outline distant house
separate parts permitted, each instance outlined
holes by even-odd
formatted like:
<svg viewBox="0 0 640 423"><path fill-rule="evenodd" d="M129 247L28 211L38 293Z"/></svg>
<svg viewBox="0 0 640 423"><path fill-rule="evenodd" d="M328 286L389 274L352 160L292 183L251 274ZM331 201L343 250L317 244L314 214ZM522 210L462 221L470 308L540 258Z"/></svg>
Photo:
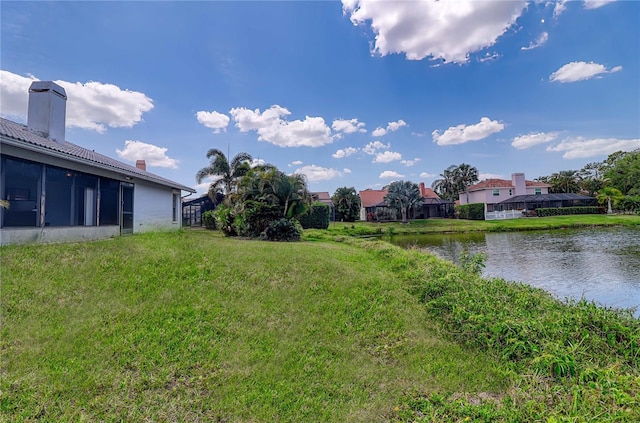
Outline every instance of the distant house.
<svg viewBox="0 0 640 423"><path fill-rule="evenodd" d="M316 202L316 201L327 205L330 207L330 221L335 221L335 206L333 202L329 193L327 192L310 192L313 201Z"/></svg>
<svg viewBox="0 0 640 423"><path fill-rule="evenodd" d="M53 82L36 81L30 86L27 126L0 118L0 163L1 167L0 198L8 203L8 208L0 208L0 240L2 245L21 243L70 241L106 238L118 235L161 229L177 229L181 227L181 195L183 191L194 193L193 189L146 171L146 163L142 160L137 161L137 168L71 143L65 140L66 91Z"/></svg>
<svg viewBox="0 0 640 423"><path fill-rule="evenodd" d="M454 202L452 201L442 199L430 188L425 187L425 183L420 182L419 187L423 201L423 205L417 210L413 218L418 219L437 218L452 217L454 214Z"/></svg>
<svg viewBox="0 0 640 423"><path fill-rule="evenodd" d="M466 191L459 194L459 199L460 205L478 203L484 203L486 212L492 212L499 209L496 205L515 196L528 195L539 195L548 194L548 190L551 185L540 182L526 180L524 173L512 173L512 180L496 179L487 179L469 187Z"/></svg>
<svg viewBox="0 0 640 423"><path fill-rule="evenodd" d="M359 192L361 204L360 220L377 221L398 220L399 216L396 210L388 207L384 199L388 192L387 190L376 190L369 189ZM412 219L423 219L439 217L448 217L453 215L454 211L454 202L442 199L430 188L426 188L424 183L420 183L419 188L424 204L411 212L409 217Z"/></svg>
<svg viewBox="0 0 640 423"><path fill-rule="evenodd" d="M393 213L393 219L391 219L391 213L384 201L384 197L388 194L388 190L379 190L367 189L359 192L361 203L360 220L365 221L392 220L398 219ZM387 215L390 219L381 219L381 217L387 217Z"/></svg>
<svg viewBox="0 0 640 423"><path fill-rule="evenodd" d="M549 194L550 185L545 183L526 180L523 173L514 173L511 180L493 179L488 179L471 186L464 192L459 195L459 204L485 203L485 219L490 219L520 217L524 215L519 211L533 211L539 208L545 208L581 206L594 206L598 204L595 198L579 194L565 193Z"/></svg>

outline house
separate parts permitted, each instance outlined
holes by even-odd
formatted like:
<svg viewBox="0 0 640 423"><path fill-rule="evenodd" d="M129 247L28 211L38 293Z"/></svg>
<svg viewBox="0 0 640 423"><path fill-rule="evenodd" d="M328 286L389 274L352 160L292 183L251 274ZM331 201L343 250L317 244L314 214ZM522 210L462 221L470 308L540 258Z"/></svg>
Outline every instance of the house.
<svg viewBox="0 0 640 423"><path fill-rule="evenodd" d="M442 199L430 188L425 187L425 183L420 182L419 187L423 202L422 206L416 210L416 212L413 218L419 219L453 217L454 215L454 202Z"/></svg>
<svg viewBox="0 0 640 423"><path fill-rule="evenodd" d="M181 195L183 191L195 193L193 189L146 171L146 163L141 159L136 166L131 166L64 140L65 138L66 91L53 82L35 80L30 87L27 126L0 118L0 165L1 169L0 196L9 206L0 208L0 241L2 245L22 243L71 241L107 238L119 235L162 229L174 230L181 227Z"/></svg>
<svg viewBox="0 0 640 423"><path fill-rule="evenodd" d="M335 206L333 202L329 193L327 192L311 192L310 194L313 202L319 202L328 205L330 208L330 221L335 221Z"/></svg>
<svg viewBox="0 0 640 423"><path fill-rule="evenodd" d="M484 203L486 212L490 212L501 209L495 205L516 196L527 195L540 195L547 194L551 185L540 182L526 180L524 173L513 173L511 180L497 179L487 179L476 184L468 187L466 191L459 194L459 199L460 205L479 203Z"/></svg>
<svg viewBox="0 0 640 423"><path fill-rule="evenodd" d="M383 199L387 194L388 190L376 190L368 189L359 192L361 203L360 219L370 221L399 220L397 209L389 208ZM453 216L454 210L454 203L450 201L441 199L431 188L426 188L424 183L419 183L419 189L423 201L423 205L412 210L409 217L412 219L422 219L438 217L448 217Z"/></svg>
<svg viewBox="0 0 640 423"><path fill-rule="evenodd" d="M394 209L389 209L384 201L384 198L387 194L388 190L379 190L367 189L363 191L359 191L360 201L361 199L360 220L365 221L392 220L396 220L397 217Z"/></svg>

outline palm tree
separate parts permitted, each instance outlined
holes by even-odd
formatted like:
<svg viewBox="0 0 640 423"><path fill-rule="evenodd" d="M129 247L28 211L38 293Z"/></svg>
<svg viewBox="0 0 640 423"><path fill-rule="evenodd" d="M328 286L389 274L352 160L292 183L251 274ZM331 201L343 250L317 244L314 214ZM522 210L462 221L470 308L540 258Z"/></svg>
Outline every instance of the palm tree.
<svg viewBox="0 0 640 423"><path fill-rule="evenodd" d="M618 202L624 198L624 197L620 190L612 187L606 187L601 189L596 197L601 205L603 203L606 201L608 205L607 210L607 214L612 214L612 203L616 206Z"/></svg>
<svg viewBox="0 0 640 423"><path fill-rule="evenodd" d="M242 202L255 201L266 203L277 206L281 212L281 216L285 218L290 219L298 216L305 212L310 203L310 196L307 187L305 176L298 174L288 175L274 168L261 168L250 171L239 183L238 196Z"/></svg>
<svg viewBox="0 0 640 423"><path fill-rule="evenodd" d="M210 165L197 171L196 177L197 183L201 183L206 177L218 177L218 179L212 183L209 188L209 196L213 199L216 193L224 191L227 196L235 191L237 180L247 174L250 169L250 164L252 157L250 154L242 152L237 154L230 163L224 153L220 149L209 149L206 156L210 161Z"/></svg>
<svg viewBox="0 0 640 423"><path fill-rule="evenodd" d="M418 185L408 181L397 181L391 183L388 188L388 192L384 199L385 202L391 207L395 207L400 209L402 217L402 223L408 223L408 211L412 208L421 205L423 200Z"/></svg>
<svg viewBox="0 0 640 423"><path fill-rule="evenodd" d="M337 214L336 218L348 222L353 222L358 218L361 204L361 201L354 188L341 187L336 190L332 198Z"/></svg>
<svg viewBox="0 0 640 423"><path fill-rule="evenodd" d="M566 170L551 174L547 182L551 184L550 192L555 193L576 193L580 191L581 179L580 172L573 170Z"/></svg>
<svg viewBox="0 0 640 423"><path fill-rule="evenodd" d="M479 177L478 169L468 164L462 163L454 170L455 179L456 187L458 194L467 190L467 188L477 182L478 182L478 175Z"/></svg>
<svg viewBox="0 0 640 423"><path fill-rule="evenodd" d="M432 188L441 198L454 201L457 195L456 188L456 175L455 173L456 169L456 165L451 165L440 174L441 179L436 179L432 184Z"/></svg>

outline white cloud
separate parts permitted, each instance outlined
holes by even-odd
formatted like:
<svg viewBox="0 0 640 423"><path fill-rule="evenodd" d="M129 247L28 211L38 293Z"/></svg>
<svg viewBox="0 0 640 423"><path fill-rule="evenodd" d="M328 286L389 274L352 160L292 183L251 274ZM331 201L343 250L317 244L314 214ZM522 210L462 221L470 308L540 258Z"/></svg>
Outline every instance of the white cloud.
<svg viewBox="0 0 640 423"><path fill-rule="evenodd" d="M555 146L550 146L545 150L550 151L564 152L563 158L570 159L586 158L600 156L605 156L617 151L631 151L640 148L640 139L627 139L605 138L589 139L582 137L577 137L573 138L567 138Z"/></svg>
<svg viewBox="0 0 640 423"><path fill-rule="evenodd" d="M471 125L466 125L462 124L449 128L440 134L439 130L433 130L432 135L433 141L440 145L453 145L466 143L466 142L479 140L487 137L504 129L505 125L495 120L491 120L486 117L482 117L479 123Z"/></svg>
<svg viewBox="0 0 640 423"><path fill-rule="evenodd" d="M412 160L402 160L401 163L408 167L412 166L421 161L421 159L419 158L415 158Z"/></svg>
<svg viewBox="0 0 640 423"><path fill-rule="evenodd" d="M382 56L395 53L405 53L408 60L420 60L426 57L461 63L467 62L469 54L494 45L499 37L513 25L526 7L528 3L524 0L512 1L475 1L471 0L443 1L405 1L343 0L343 13L349 15L352 23L358 25L370 22L371 28L375 35L372 52Z"/></svg>
<svg viewBox="0 0 640 423"><path fill-rule="evenodd" d="M348 174L353 172L348 168L344 168L343 171L343 173Z"/></svg>
<svg viewBox="0 0 640 423"><path fill-rule="evenodd" d="M226 132L226 128L229 124L230 118L224 114L214 111L210 112L204 111L198 111L196 115L198 122L202 124L208 128L214 129L214 133L219 133L222 131Z"/></svg>
<svg viewBox="0 0 640 423"><path fill-rule="evenodd" d="M298 147L302 146L317 147L332 143L331 129L327 125L322 117L312 117L306 116L304 120L286 121L285 117L291 114L287 109L277 105L272 106L261 113L259 109L251 110L244 108L234 108L229 111L241 132L256 131L259 135L258 140L272 143L281 147Z"/></svg>
<svg viewBox="0 0 640 423"><path fill-rule="evenodd" d="M390 143L386 144L383 144L383 143L379 141L374 141L376 142L371 142L366 145L362 150L363 151L367 154L372 155L376 154L377 150L390 148Z"/></svg>
<svg viewBox="0 0 640 423"><path fill-rule="evenodd" d="M382 172L379 176L380 179L402 178L405 176L394 171L390 171L389 170Z"/></svg>
<svg viewBox="0 0 640 423"><path fill-rule="evenodd" d="M558 0L555 4L553 14L554 18L556 18L560 16L566 9L566 4L567 0ZM549 2L548 4L553 4L553 2Z"/></svg>
<svg viewBox="0 0 640 423"><path fill-rule="evenodd" d="M389 151L385 151L381 153L377 153L376 156L372 162L373 163L388 163L393 161L397 161L402 159L402 155L400 153Z"/></svg>
<svg viewBox="0 0 640 423"><path fill-rule="evenodd" d="M584 0L584 7L587 9L594 9L599 8L615 1L616 0Z"/></svg>
<svg viewBox="0 0 640 423"><path fill-rule="evenodd" d="M337 150L333 155L332 153L332 157L337 158L341 158L348 157L354 154L359 151L359 148L348 147L346 148Z"/></svg>
<svg viewBox="0 0 640 423"><path fill-rule="evenodd" d="M549 132L547 133L541 132L537 133L532 133L525 135L518 136L514 138L511 145L517 149L524 149L540 144L550 142L556 140L559 135L559 132Z"/></svg>
<svg viewBox="0 0 640 423"><path fill-rule="evenodd" d="M302 165L303 163L303 162L299 160L295 160L297 161L294 161L288 164L289 167Z"/></svg>
<svg viewBox="0 0 640 423"><path fill-rule="evenodd" d="M386 135L387 132L386 129L385 129L381 127L377 127L372 133L373 136L376 137L380 137Z"/></svg>
<svg viewBox="0 0 640 423"><path fill-rule="evenodd" d="M485 56L478 59L480 62L484 62L491 61L495 60L501 57L501 55L497 53L491 53L487 52Z"/></svg>
<svg viewBox="0 0 640 423"><path fill-rule="evenodd" d="M572 62L564 65L556 71L551 74L549 78L551 82L557 82L564 83L580 81L589 79L602 74L613 73L622 70L622 66L617 66L608 71L604 65L592 62L578 61L580 62Z"/></svg>
<svg viewBox="0 0 640 423"><path fill-rule="evenodd" d="M330 180L342 176L341 172L335 169L331 168L325 168L320 166L314 165L307 165L309 166L304 166L295 170L294 173L299 174L305 175L309 182L314 182Z"/></svg>
<svg viewBox="0 0 640 423"><path fill-rule="evenodd" d="M350 120L338 119L334 120L332 124L332 129L337 132L340 132L348 134L358 132L364 133L368 131L364 128L365 124L364 122L360 122L355 118Z"/></svg>
<svg viewBox="0 0 640 423"><path fill-rule="evenodd" d="M266 164L265 160L261 159L253 159L249 164L251 168L258 166L262 166Z"/></svg>
<svg viewBox="0 0 640 423"><path fill-rule="evenodd" d="M154 167L160 167L177 169L178 160L170 158L166 155L168 148L161 147L135 140L126 140L124 146L123 150L116 149L117 155L121 158L132 162L143 159L146 161L147 166Z"/></svg>
<svg viewBox="0 0 640 423"><path fill-rule="evenodd" d="M481 181L489 179L504 179L504 176L500 174L484 173L479 173L478 177L480 181Z"/></svg>
<svg viewBox="0 0 640 423"><path fill-rule="evenodd" d="M548 40L548 34L547 32L543 32L536 40L535 42L532 42L528 45L530 46L522 47L521 46L521 50L529 50L537 48L545 44Z"/></svg>
<svg viewBox="0 0 640 423"><path fill-rule="evenodd" d="M432 178L438 175L435 174L432 174L425 172L423 172L418 175L422 178Z"/></svg>
<svg viewBox="0 0 640 423"><path fill-rule="evenodd" d="M66 114L66 127L76 127L95 131L99 133L104 133L108 127L132 127L141 121L143 113L150 111L154 107L151 99L141 92L124 90L115 85L91 81L85 83L56 80L55 82L65 89L67 95ZM28 89L32 82L39 79L33 76L25 77L0 69L0 95L2 99L0 113L5 116L26 117L28 106Z"/></svg>
<svg viewBox="0 0 640 423"><path fill-rule="evenodd" d="M401 119L400 120L392 122L388 122L388 124L386 128L380 127L376 128L371 134L375 137L380 137L385 135L389 132L393 132L407 125L406 122Z"/></svg>

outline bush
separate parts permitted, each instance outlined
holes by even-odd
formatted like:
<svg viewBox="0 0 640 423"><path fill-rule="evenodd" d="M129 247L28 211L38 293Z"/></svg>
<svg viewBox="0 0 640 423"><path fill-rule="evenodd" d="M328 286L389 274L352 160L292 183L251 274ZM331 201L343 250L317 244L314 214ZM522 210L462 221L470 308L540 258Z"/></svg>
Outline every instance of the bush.
<svg viewBox="0 0 640 423"><path fill-rule="evenodd" d="M577 207L573 207L551 208L537 208L536 211L537 216L542 217L555 216L566 215L589 214L600 214L601 212L600 208L596 206L581 206Z"/></svg>
<svg viewBox="0 0 640 423"><path fill-rule="evenodd" d="M221 229L225 236L236 236L237 234L235 223L236 216L232 209L226 206L219 206L214 212L215 218L218 225L220 229Z"/></svg>
<svg viewBox="0 0 640 423"><path fill-rule="evenodd" d="M215 214L213 210L207 210L209 211L205 211L202 215L202 222L205 228L208 229L217 229Z"/></svg>
<svg viewBox="0 0 640 423"><path fill-rule="evenodd" d="M484 220L484 203L471 203L473 204L460 205L455 207L456 216L460 219L475 220Z"/></svg>
<svg viewBox="0 0 640 423"><path fill-rule="evenodd" d="M283 218L276 221L271 222L261 235L260 238L264 240L275 241L299 241L301 237L301 229L299 224L295 221L289 220Z"/></svg>
<svg viewBox="0 0 640 423"><path fill-rule="evenodd" d="M278 206L256 201L246 201L244 204L244 211L240 219L236 218L236 230L241 236L255 237L259 237L273 221L276 221L282 217L282 211Z"/></svg>
<svg viewBox="0 0 640 423"><path fill-rule="evenodd" d="M329 226L331 210L330 206L319 202L315 202L308 211L299 216L300 223L304 229L327 229Z"/></svg>

